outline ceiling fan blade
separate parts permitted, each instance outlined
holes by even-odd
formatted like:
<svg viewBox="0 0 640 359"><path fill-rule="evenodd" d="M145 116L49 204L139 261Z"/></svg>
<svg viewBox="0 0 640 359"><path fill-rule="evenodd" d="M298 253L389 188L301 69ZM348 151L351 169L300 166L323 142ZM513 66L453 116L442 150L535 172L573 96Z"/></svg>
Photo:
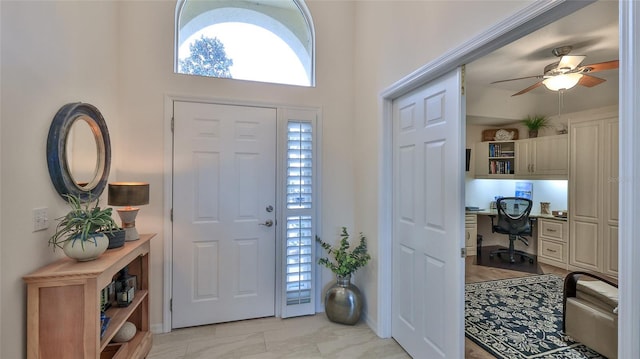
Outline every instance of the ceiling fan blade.
<svg viewBox="0 0 640 359"><path fill-rule="evenodd" d="M492 84L493 84L505 82L517 80L528 79L533 78L540 79L544 77L541 75L537 75L535 76L531 76L516 78L509 79L496 81L489 83Z"/></svg>
<svg viewBox="0 0 640 359"><path fill-rule="evenodd" d="M592 87L600 84L606 81L604 79L584 74L583 75L577 84L588 87Z"/></svg>
<svg viewBox="0 0 640 359"><path fill-rule="evenodd" d="M542 85L542 81L540 81L525 89L520 91L520 92L513 94L512 97L515 96L523 94L532 90Z"/></svg>
<svg viewBox="0 0 640 359"><path fill-rule="evenodd" d="M561 69L565 68L571 70L575 69L578 65L579 66L586 57L586 56L579 55L581 56L568 55L564 55L566 56L562 56L558 64L557 69Z"/></svg>
<svg viewBox="0 0 640 359"><path fill-rule="evenodd" d="M603 70L617 69L619 66L619 60L613 60L611 61L603 62L599 63L591 64L580 67L579 72L585 73L590 72L605 71Z"/></svg>

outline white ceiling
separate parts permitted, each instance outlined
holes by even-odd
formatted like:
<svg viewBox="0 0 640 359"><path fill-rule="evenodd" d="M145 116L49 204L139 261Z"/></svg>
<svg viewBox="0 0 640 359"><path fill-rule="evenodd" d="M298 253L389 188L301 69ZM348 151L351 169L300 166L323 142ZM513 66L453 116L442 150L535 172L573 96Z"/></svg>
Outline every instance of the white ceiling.
<svg viewBox="0 0 640 359"><path fill-rule="evenodd" d="M560 102L558 93L549 90L542 86L522 95L512 97L511 95L536 83L537 79L525 79L496 84L489 84L494 81L529 76L542 75L545 66L559 60L550 52L555 47L567 45L574 46L571 55L586 55L583 65L618 59L618 10L617 1L601 0L549 25L467 65L466 69L467 97L467 124L498 125L516 122L530 114L558 115ZM562 114L618 104L618 69L594 73L593 75L607 81L591 88L577 86L565 92L562 99Z"/></svg>

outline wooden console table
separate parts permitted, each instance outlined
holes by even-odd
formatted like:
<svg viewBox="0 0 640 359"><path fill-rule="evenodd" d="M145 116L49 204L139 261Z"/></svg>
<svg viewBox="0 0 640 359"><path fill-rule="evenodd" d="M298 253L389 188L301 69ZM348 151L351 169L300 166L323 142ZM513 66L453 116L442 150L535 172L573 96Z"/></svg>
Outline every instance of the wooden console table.
<svg viewBox="0 0 640 359"><path fill-rule="evenodd" d="M150 241L156 234L142 234L139 240L128 242L122 247L108 250L98 259L87 262L78 262L69 258L64 258L39 269L23 278L27 285L27 358L80 358L145 358L151 349L152 341L149 319L149 261ZM137 276L137 286L133 302L127 308L112 307L105 313L111 319L108 328L101 339L100 302L100 291L111 283L115 275L127 265L130 274ZM136 336L126 343L109 343L116 333L126 321L134 323L137 329Z"/></svg>

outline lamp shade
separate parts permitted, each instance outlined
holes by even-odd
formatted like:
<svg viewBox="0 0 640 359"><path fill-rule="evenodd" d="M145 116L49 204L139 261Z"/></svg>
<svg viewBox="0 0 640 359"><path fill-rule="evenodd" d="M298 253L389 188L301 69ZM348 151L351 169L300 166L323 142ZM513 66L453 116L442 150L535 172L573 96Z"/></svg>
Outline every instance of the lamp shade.
<svg viewBox="0 0 640 359"><path fill-rule="evenodd" d="M149 184L141 182L116 182L108 184L108 204L115 206L132 206L145 205L149 203Z"/></svg>
<svg viewBox="0 0 640 359"><path fill-rule="evenodd" d="M543 84L550 90L555 91L565 90L574 87L579 82L583 75L579 73L572 73L568 74L563 74L551 77L543 80Z"/></svg>

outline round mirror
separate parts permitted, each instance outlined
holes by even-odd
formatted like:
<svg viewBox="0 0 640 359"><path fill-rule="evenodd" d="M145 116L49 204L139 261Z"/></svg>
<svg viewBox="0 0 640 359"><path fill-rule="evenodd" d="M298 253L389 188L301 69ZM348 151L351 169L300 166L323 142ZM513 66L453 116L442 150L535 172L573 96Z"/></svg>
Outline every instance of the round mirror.
<svg viewBox="0 0 640 359"><path fill-rule="evenodd" d="M97 183L96 178L100 170L99 166L101 162L97 161L100 156L98 144L91 128L91 119L84 116L79 116L73 123L70 128L66 143L66 159L72 180L79 186L87 190L93 189Z"/></svg>
<svg viewBox="0 0 640 359"><path fill-rule="evenodd" d="M110 167L110 141L108 131L103 117L96 107L85 103L71 103L62 107L55 116L50 128L47 145L47 159L50 175L55 188L62 197L67 194L72 194L78 197L83 202L93 200L100 196L106 185Z"/></svg>

